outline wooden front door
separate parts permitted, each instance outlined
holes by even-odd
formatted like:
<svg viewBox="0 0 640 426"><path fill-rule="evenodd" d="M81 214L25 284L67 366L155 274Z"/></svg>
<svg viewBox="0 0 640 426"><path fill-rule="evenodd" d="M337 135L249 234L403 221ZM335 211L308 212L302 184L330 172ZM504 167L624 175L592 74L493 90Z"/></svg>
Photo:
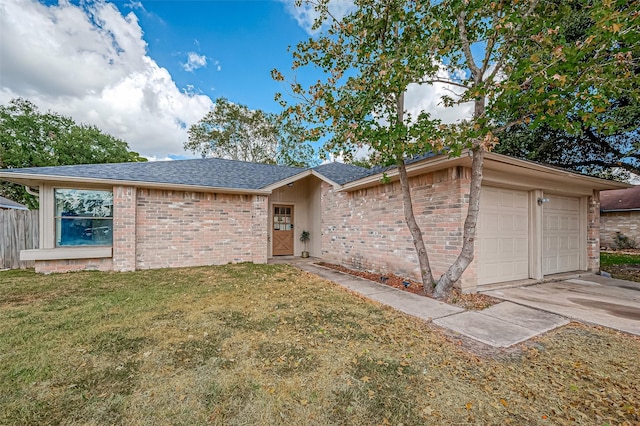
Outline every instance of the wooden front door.
<svg viewBox="0 0 640 426"><path fill-rule="evenodd" d="M293 255L293 206L273 205L273 256L289 256Z"/></svg>
<svg viewBox="0 0 640 426"><path fill-rule="evenodd" d="M293 255L294 238L293 210L293 206L289 205L273 205L273 226L272 230L273 246L273 256L286 255Z"/></svg>

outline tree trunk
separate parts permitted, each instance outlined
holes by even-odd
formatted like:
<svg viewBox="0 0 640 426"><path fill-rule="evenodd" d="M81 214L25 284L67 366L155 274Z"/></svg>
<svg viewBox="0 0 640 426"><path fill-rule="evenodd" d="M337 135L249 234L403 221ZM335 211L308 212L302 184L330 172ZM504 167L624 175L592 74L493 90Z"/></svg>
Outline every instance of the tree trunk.
<svg viewBox="0 0 640 426"><path fill-rule="evenodd" d="M436 285L434 296L439 299L443 299L447 297L451 291L454 283L458 280L472 261L474 257L474 248L477 223L479 211L480 193L484 156L484 149L481 145L473 149L472 172L471 178L468 210L464 226L463 237L463 246L460 253L454 262L440 278Z"/></svg>
<svg viewBox="0 0 640 426"><path fill-rule="evenodd" d="M468 211L465 221L463 235L463 246L460 253L454 262L440 278L435 287L434 296L439 299L444 299L449 295L455 282L459 280L461 276L474 258L476 229L479 211L481 182L482 183L484 156L485 149L480 141L476 141L472 150L472 172L470 186ZM484 115L485 108L484 99L480 98L475 100L474 105L474 118L476 119Z"/></svg>
<svg viewBox="0 0 640 426"><path fill-rule="evenodd" d="M428 255L421 230L415 218L412 203L408 176L404 159L404 153L396 154L396 159L402 192L403 208L405 216L405 220L412 236L413 243L418 257L423 287L424 292L429 295L433 294L434 282L432 271L430 267ZM397 95L396 101L397 115L398 123L402 123L404 114L404 92Z"/></svg>
<svg viewBox="0 0 640 426"><path fill-rule="evenodd" d="M407 225L411 233L414 246L416 250L420 268L424 293L431 295L433 292L434 281L429 262L428 255L421 230L415 218L413 210L408 177L403 156L396 159L400 179L402 194L404 212Z"/></svg>

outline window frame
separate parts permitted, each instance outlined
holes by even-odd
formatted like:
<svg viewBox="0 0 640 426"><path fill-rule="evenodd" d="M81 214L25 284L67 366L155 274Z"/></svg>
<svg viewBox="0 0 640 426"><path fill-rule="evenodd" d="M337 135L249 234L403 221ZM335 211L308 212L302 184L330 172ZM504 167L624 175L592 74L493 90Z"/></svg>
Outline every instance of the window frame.
<svg viewBox="0 0 640 426"><path fill-rule="evenodd" d="M56 186L52 188L53 204L53 236L54 248L67 248L90 247L113 247L113 224L114 216L113 193L113 188L108 189L100 188L81 188L69 186L61 187ZM88 191L106 193L110 194L111 200L110 216L94 216L88 215L68 216L64 216L63 211L58 214L58 199L56 195L57 191ZM81 244L74 243L66 244L62 244L63 239L62 234L63 224L65 220L74 221L94 221L96 220L110 222L109 230L111 235L102 244L99 240L95 243ZM87 240L93 242L93 238ZM98 229L91 227L92 230Z"/></svg>

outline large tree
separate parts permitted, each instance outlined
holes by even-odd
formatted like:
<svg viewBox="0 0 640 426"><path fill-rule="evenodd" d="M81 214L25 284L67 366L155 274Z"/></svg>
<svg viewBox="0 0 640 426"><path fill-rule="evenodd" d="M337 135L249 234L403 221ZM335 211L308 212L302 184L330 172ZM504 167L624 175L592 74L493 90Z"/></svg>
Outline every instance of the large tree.
<svg viewBox="0 0 640 426"><path fill-rule="evenodd" d="M315 154L312 146L301 139L305 133L299 125L291 121L283 121L281 116L257 110L250 110L247 106L231 102L224 98L217 98L214 108L195 124L191 126L188 132L188 141L184 143L184 148L200 155L204 158L209 156L228 159L262 163L278 164L294 166L308 166L316 163Z"/></svg>
<svg viewBox="0 0 640 426"><path fill-rule="evenodd" d="M13 168L124 162L147 161L137 153L130 150L127 143L103 132L94 126L75 123L72 119L53 112L40 112L35 104L25 99L19 98L11 100L7 105L0 105L0 168ZM25 204L32 208L37 208L37 199L26 192L22 186L5 182L0 187L0 195Z"/></svg>
<svg viewBox="0 0 640 426"><path fill-rule="evenodd" d="M274 79L289 82L291 102L281 94L275 95L291 118L309 123L309 134L317 139L328 134L327 150L348 155L365 145L374 151L376 158L383 162L395 161L402 189L405 216L417 253L425 291L441 298L446 296L473 259L484 154L497 144L500 133L518 123L564 127L570 132L580 132L580 127L567 125L566 114L575 112L583 123L595 128L613 131L617 123L600 123L598 112L607 106L609 100L632 90L630 70L636 60L629 52L629 45L638 45L638 4L611 1L588 3L595 23L578 43L568 43L558 30L571 9L559 3L536 1L441 0L434 2L386 0L356 0L357 10L340 19L331 16L327 0L319 0L315 6L320 15L315 28L329 27L324 33L298 44L294 52L293 70L310 64L325 71L327 78L307 86L287 78L278 69L272 72ZM472 167L468 209L463 232L463 244L460 254L444 274L434 277L421 230L414 216L405 159L415 154L437 152L452 156L459 155L465 148L472 152ZM444 125L424 111L415 116L408 115L404 103L404 94L411 85L429 84L447 82L453 94L443 99L445 107L470 101L473 106L472 117L454 124ZM500 119L509 116L509 122Z"/></svg>
<svg viewBox="0 0 640 426"><path fill-rule="evenodd" d="M508 128L500 137L500 143L495 147L497 152L517 157L559 166L587 174L624 180L628 178L630 173L640 175L640 104L629 97L623 92L618 97L610 99L604 111L599 113L598 122L617 122L617 130L613 132L604 132L583 122L579 115L570 111L566 116L567 121L580 128L580 132L568 132L564 129L544 124L534 125L523 123ZM567 43L579 44L588 37L592 27L599 24L595 21L591 8L585 6L584 2L575 0L562 0L571 12L564 16L562 25L557 28L557 36L565 39ZM633 74L630 81L635 83L634 93L640 91L640 85L637 84L640 73L640 63L636 60L640 55L640 46L631 44L628 51L633 56L635 64L630 69ZM602 52L614 63L613 52ZM577 107L590 108L586 103Z"/></svg>

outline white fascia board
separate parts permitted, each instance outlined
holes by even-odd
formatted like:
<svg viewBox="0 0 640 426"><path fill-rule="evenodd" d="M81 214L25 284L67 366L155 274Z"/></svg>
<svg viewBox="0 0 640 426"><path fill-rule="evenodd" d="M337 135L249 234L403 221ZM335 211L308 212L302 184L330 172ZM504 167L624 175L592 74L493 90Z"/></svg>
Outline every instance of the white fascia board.
<svg viewBox="0 0 640 426"><path fill-rule="evenodd" d="M485 155L485 168L487 159L495 164L502 164L514 166L542 173L564 179L574 179L584 184L588 184L594 189L598 190L621 189L632 187L634 185L584 175L554 167L548 166L495 153L487 152Z"/></svg>
<svg viewBox="0 0 640 426"><path fill-rule="evenodd" d="M312 169L309 169L286 179L284 179L262 188L263 190L267 190L270 192L276 189L287 185L305 178L309 176L315 176L321 180L326 182L331 185L335 188L340 188L341 185L329 179L328 178Z"/></svg>
<svg viewBox="0 0 640 426"><path fill-rule="evenodd" d="M281 187L297 181L311 175L311 170L305 170L302 172L285 179L276 182L266 186L261 189L265 191L267 190L269 194L274 190Z"/></svg>
<svg viewBox="0 0 640 426"><path fill-rule="evenodd" d="M458 157L449 157L445 155L439 155L432 157L410 164L406 166L408 176L414 176L423 173L439 169L446 164L450 166L468 163L469 166L471 162L467 149ZM384 174L393 182L399 179L397 167L391 169L384 173L379 173L342 185L340 191L352 191L366 187L379 185Z"/></svg>

